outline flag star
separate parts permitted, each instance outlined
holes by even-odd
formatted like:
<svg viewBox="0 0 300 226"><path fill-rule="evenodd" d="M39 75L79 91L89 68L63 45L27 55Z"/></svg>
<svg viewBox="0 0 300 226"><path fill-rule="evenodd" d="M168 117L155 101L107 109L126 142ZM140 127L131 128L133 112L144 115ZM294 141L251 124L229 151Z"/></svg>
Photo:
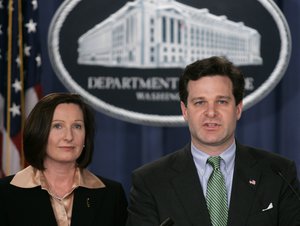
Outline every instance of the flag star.
<svg viewBox="0 0 300 226"><path fill-rule="evenodd" d="M30 52L32 47L31 46L27 46L25 43L24 48L24 54L29 57L30 56Z"/></svg>
<svg viewBox="0 0 300 226"><path fill-rule="evenodd" d="M12 86L15 90L15 93L17 93L22 90L21 83L19 80L15 79L14 84L13 82Z"/></svg>
<svg viewBox="0 0 300 226"><path fill-rule="evenodd" d="M17 64L18 67L20 67L21 61L19 56L17 56L16 60L15 60Z"/></svg>
<svg viewBox="0 0 300 226"><path fill-rule="evenodd" d="M27 26L27 31L28 33L35 32L36 32L36 29L37 23L35 23L31 18L28 23L25 24L26 28Z"/></svg>
<svg viewBox="0 0 300 226"><path fill-rule="evenodd" d="M13 117L15 117L17 115L21 115L20 108L20 106L15 104L14 102L13 105L10 109L10 113L11 112Z"/></svg>
<svg viewBox="0 0 300 226"><path fill-rule="evenodd" d="M38 54L35 59L37 64L37 67L40 67L42 63L41 58L42 57Z"/></svg>
<svg viewBox="0 0 300 226"><path fill-rule="evenodd" d="M38 8L38 4L37 0L32 0L31 3L33 7L33 10L36 10Z"/></svg>

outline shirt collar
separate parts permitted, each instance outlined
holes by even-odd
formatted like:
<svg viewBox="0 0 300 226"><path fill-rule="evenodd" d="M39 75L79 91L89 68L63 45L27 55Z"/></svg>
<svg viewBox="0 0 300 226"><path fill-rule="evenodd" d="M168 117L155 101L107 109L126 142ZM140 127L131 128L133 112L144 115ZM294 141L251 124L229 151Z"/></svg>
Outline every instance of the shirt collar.
<svg viewBox="0 0 300 226"><path fill-rule="evenodd" d="M226 171L224 172L228 172L233 168L234 164L235 155L236 149L236 145L235 141L225 150L224 150L220 156L222 158L221 167L222 168ZM192 142L191 146L191 150L194 161L197 166L198 169L200 174L203 175L206 168L206 166L207 160L210 156L204 152L196 148Z"/></svg>
<svg viewBox="0 0 300 226"><path fill-rule="evenodd" d="M12 185L23 188L31 188L39 186L45 187L45 179L41 171L31 166L28 166L28 167L18 172L13 178L11 182ZM105 187L105 184L96 176L92 173L86 169L81 169L77 168L76 171L75 175L74 186L78 187L79 186L93 189L97 188L101 188Z"/></svg>

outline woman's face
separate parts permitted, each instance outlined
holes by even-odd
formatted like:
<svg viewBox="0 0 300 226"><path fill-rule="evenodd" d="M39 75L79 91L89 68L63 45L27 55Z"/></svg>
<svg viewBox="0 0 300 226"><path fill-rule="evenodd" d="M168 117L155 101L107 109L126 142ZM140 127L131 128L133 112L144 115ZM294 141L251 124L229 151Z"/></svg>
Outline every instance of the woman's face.
<svg viewBox="0 0 300 226"><path fill-rule="evenodd" d="M54 112L51 124L46 150L45 167L47 168L48 163L52 162L59 163L68 163L75 164L77 159L81 154L84 146L85 136L85 128L84 123L83 112L77 104L69 103L62 103L57 106Z"/></svg>

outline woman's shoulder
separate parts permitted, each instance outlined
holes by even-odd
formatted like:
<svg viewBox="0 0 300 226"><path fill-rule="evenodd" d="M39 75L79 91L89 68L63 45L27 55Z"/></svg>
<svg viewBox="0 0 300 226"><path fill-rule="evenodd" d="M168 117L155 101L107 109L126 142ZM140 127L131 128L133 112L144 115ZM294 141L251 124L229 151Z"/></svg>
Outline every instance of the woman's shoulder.
<svg viewBox="0 0 300 226"><path fill-rule="evenodd" d="M100 196L98 197L103 197L103 194L105 194L106 198L117 200L124 200L121 202L127 203L125 192L123 185L119 182L113 179L112 179L98 175L94 175L103 183L104 186L100 188L96 189L93 189L95 193L99 194Z"/></svg>
<svg viewBox="0 0 300 226"><path fill-rule="evenodd" d="M122 184L116 180L105 177L98 175L95 176L97 177L103 182L106 187L122 187Z"/></svg>
<svg viewBox="0 0 300 226"><path fill-rule="evenodd" d="M86 169L83 169L81 172L81 186L88 188L97 188L102 189L100 188L115 189L123 189L122 184L116 180L105 177L98 174L94 174L94 173Z"/></svg>
<svg viewBox="0 0 300 226"><path fill-rule="evenodd" d="M9 176L5 176L7 177L0 178L0 187L8 186L10 183L14 176L15 175L11 175Z"/></svg>

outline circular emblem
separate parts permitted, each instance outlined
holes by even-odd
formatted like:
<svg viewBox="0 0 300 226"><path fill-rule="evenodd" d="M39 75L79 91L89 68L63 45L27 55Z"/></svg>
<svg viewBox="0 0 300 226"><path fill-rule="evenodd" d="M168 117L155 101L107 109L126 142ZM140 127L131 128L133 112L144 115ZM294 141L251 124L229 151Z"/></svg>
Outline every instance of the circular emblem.
<svg viewBox="0 0 300 226"><path fill-rule="evenodd" d="M246 84L246 92L244 100L244 109L248 109L266 96L277 84L283 76L289 61L291 50L291 40L289 28L283 15L275 3L271 0L244 0L242 5L238 0L228 0L223 4L218 0L177 0L136 0L132 1L66 0L57 11L50 25L48 39L48 45L51 62L58 77L69 90L80 94L96 109L113 117L127 121L146 125L167 126L176 126L185 125L181 112L178 93L178 84L179 78L185 66L197 60L215 55L225 56L242 70L245 76Z"/></svg>

